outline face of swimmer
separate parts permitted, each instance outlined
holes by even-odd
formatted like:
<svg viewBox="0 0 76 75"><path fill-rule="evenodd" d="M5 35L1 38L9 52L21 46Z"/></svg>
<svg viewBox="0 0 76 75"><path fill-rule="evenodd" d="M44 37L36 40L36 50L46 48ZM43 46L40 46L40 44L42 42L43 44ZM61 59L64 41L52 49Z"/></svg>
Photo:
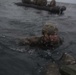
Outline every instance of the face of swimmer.
<svg viewBox="0 0 76 75"><path fill-rule="evenodd" d="M44 41L46 42L50 41L51 42L58 42L59 41L59 37L56 33L48 35L47 33L45 34L44 35Z"/></svg>

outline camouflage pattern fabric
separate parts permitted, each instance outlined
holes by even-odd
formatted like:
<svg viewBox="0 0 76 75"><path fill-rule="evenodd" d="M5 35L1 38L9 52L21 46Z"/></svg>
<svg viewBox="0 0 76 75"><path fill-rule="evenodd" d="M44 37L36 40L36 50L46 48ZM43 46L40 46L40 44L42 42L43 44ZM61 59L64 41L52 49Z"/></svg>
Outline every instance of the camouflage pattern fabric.
<svg viewBox="0 0 76 75"><path fill-rule="evenodd" d="M34 37L24 38L19 41L19 45L26 45L35 46L40 48L51 49L59 47L62 43L61 37L59 40L60 41L58 41L54 43L49 41L47 42L44 41L44 37L42 36L40 37Z"/></svg>
<svg viewBox="0 0 76 75"><path fill-rule="evenodd" d="M45 34L51 35L54 34L58 32L58 28L57 28L52 24L51 23L49 24L44 25L43 30L42 28L42 32L43 36Z"/></svg>
<svg viewBox="0 0 76 75"><path fill-rule="evenodd" d="M56 48L59 47L62 44L62 39L57 35L58 29L53 24L46 24L46 25L44 25L44 27L42 28L42 33L43 35L39 37L34 36L34 37L25 38L25 39L23 39L20 41L20 44L26 45L25 44L32 45L32 46L39 46L40 47L41 46L41 47L51 48L52 49L52 48ZM45 37L45 34L48 34L49 35L48 37ZM49 37L49 38L48 37ZM47 39L48 38L48 39Z"/></svg>
<svg viewBox="0 0 76 75"><path fill-rule="evenodd" d="M31 0L22 0L23 3L31 3Z"/></svg>
<svg viewBox="0 0 76 75"><path fill-rule="evenodd" d="M42 71L41 72L42 75L61 75L59 69L58 65L54 62L51 62L49 63L43 67Z"/></svg>
<svg viewBox="0 0 76 75"><path fill-rule="evenodd" d="M33 3L36 4L37 4L37 0L33 0Z"/></svg>
<svg viewBox="0 0 76 75"><path fill-rule="evenodd" d="M34 4L42 6L46 6L47 2L47 0L33 0Z"/></svg>
<svg viewBox="0 0 76 75"><path fill-rule="evenodd" d="M56 2L57 1L53 0L51 1L49 6L52 7L56 6Z"/></svg>
<svg viewBox="0 0 76 75"><path fill-rule="evenodd" d="M62 59L61 60L62 64L71 65L71 64L75 64L76 62L73 56L67 53L63 53Z"/></svg>

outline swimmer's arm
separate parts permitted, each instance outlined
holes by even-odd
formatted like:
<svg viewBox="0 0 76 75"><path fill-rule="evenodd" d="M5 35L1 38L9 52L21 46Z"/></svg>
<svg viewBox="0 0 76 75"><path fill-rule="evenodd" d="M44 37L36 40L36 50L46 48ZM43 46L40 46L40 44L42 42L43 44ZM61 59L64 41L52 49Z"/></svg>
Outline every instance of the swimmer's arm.
<svg viewBox="0 0 76 75"><path fill-rule="evenodd" d="M19 38L19 43L17 44L21 45L21 46L30 44L29 38L21 38L20 40Z"/></svg>
<svg viewBox="0 0 76 75"><path fill-rule="evenodd" d="M33 45L37 44L39 37L29 37L31 38L26 38L20 39L19 44L20 45Z"/></svg>

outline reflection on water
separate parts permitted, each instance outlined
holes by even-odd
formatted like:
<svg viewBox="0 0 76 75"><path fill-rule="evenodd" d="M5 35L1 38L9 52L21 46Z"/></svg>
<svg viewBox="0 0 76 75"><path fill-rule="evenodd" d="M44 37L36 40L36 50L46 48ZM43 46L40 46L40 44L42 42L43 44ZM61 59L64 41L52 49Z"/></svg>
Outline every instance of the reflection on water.
<svg viewBox="0 0 76 75"><path fill-rule="evenodd" d="M64 38L64 43L60 49L57 50L63 50L68 52L74 56L76 57L76 50L75 52L76 46L76 15L76 5L68 4L63 4L59 3L59 5L64 5L68 8L67 9L64 13L64 15L55 15L48 13L50 12L45 11L37 10L33 8L23 7L16 6L14 3L17 2L19 2L19 0L0 0L0 75L22 75L37 75L39 71L38 69L42 66L46 64L46 63L50 61L50 59L46 59L42 57L39 56L40 53L44 55L45 55L45 52L44 52L39 49L33 48L28 47L30 46L21 47L16 43L14 42L18 42L18 38L28 36L41 35L41 30L43 26L46 22L50 22L55 23L56 26L58 27L60 36Z"/></svg>

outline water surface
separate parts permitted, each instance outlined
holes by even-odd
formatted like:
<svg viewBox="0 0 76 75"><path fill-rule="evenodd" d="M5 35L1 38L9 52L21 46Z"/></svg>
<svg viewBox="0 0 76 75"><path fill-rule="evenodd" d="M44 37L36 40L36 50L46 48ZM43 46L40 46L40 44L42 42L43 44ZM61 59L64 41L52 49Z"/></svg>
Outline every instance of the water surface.
<svg viewBox="0 0 76 75"><path fill-rule="evenodd" d="M50 61L50 59L41 58L37 52L37 51L41 50L36 48L31 48L28 46L26 46L22 47L17 44L19 38L22 37L28 36L32 36L37 35L35 36L41 35L41 30L44 24L48 22L52 22L53 23L58 27L59 31L59 35L64 38L64 43L61 48L62 49L59 49L67 52L71 54L76 58L76 5L70 4L66 4L60 3L57 5L63 5L67 7L67 9L64 13L64 15L60 15L50 14L49 12L41 10L37 10L33 8L23 7L16 6L14 3L17 2L19 2L19 0L0 0L0 75L37 75L42 65L43 67L46 63ZM38 52L43 54L43 51L40 52Z"/></svg>

